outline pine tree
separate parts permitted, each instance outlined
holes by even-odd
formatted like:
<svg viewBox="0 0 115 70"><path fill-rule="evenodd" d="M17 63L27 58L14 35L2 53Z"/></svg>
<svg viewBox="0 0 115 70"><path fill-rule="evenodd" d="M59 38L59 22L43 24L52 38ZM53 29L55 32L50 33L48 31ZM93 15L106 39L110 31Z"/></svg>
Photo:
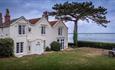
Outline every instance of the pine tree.
<svg viewBox="0 0 115 70"><path fill-rule="evenodd" d="M51 15L52 15L56 17L58 19L62 19L66 21L73 21L74 23L74 35L73 37L74 43L76 47L78 46L77 42L78 34L77 36L78 31L77 33L78 29L77 31L78 25L78 21L80 20L84 21L85 19L87 22L92 21L95 23L96 23L105 27L107 26L107 23L111 22L109 21L108 21L106 17L107 11L107 9L101 6L97 7L96 7L91 3L93 2L83 2L77 3L79 2L74 2L68 3L70 2L66 2L62 4L56 4L52 7L53 9L52 13L51 11L50 14Z"/></svg>

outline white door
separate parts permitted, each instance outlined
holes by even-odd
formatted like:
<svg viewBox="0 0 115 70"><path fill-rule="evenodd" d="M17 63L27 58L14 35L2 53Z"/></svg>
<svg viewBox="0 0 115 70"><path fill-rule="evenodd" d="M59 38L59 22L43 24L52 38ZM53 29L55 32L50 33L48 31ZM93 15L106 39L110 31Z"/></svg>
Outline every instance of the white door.
<svg viewBox="0 0 115 70"><path fill-rule="evenodd" d="M42 41L40 40L36 40L32 42L31 43L31 54L42 54L44 50Z"/></svg>

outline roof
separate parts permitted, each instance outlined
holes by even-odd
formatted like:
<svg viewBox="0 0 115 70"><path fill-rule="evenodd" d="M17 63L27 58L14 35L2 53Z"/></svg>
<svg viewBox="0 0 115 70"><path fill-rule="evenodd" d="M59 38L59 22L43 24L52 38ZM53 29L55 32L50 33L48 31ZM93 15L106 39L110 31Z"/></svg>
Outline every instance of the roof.
<svg viewBox="0 0 115 70"><path fill-rule="evenodd" d="M58 21L49 21L49 23L51 26L55 26L53 25L57 24ZM66 27L66 28L68 27L64 24L63 20L62 22Z"/></svg>
<svg viewBox="0 0 115 70"><path fill-rule="evenodd" d="M18 20L20 18L17 18L10 21L12 22L9 23L4 23L0 24L0 28L7 27L9 27L11 23L12 23ZM32 19L27 20L32 24L36 24L36 22L37 22L42 18L36 18ZM49 21L49 23L52 27L53 26L59 21Z"/></svg>
<svg viewBox="0 0 115 70"><path fill-rule="evenodd" d="M18 20L20 17L12 20L11 21L10 23L0 23L0 28L9 27L11 23L12 23ZM32 19L29 19L29 21L31 24L35 24L36 22L40 20L40 18L36 18Z"/></svg>
<svg viewBox="0 0 115 70"><path fill-rule="evenodd" d="M16 19L11 20L11 24L12 23L19 19L20 18L16 18Z"/></svg>
<svg viewBox="0 0 115 70"><path fill-rule="evenodd" d="M31 24L35 24L36 22L40 20L40 18L36 18L32 19L29 19L29 21Z"/></svg>
<svg viewBox="0 0 115 70"><path fill-rule="evenodd" d="M11 23L12 23L19 19L20 18L18 18L11 20L10 23L0 23L0 28L9 27Z"/></svg>
<svg viewBox="0 0 115 70"><path fill-rule="evenodd" d="M58 22L56 21L49 21L50 25L52 26L56 24Z"/></svg>
<svg viewBox="0 0 115 70"><path fill-rule="evenodd" d="M0 23L0 28L9 27L10 25L11 24L16 21L20 18L21 18L20 16L19 18L13 19L8 23L5 23L5 22L1 24Z"/></svg>

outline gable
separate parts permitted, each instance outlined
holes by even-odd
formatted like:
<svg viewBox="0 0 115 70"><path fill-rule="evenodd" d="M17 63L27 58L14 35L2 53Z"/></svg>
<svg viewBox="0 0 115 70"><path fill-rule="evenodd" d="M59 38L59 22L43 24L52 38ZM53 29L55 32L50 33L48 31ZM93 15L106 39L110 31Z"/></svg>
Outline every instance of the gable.
<svg viewBox="0 0 115 70"><path fill-rule="evenodd" d="M36 25L39 24L39 25L43 25L50 26L51 27L47 19L43 17L37 22L36 21Z"/></svg>
<svg viewBox="0 0 115 70"><path fill-rule="evenodd" d="M17 23L18 23L24 24L29 23L23 19L19 19L21 20L17 21Z"/></svg>
<svg viewBox="0 0 115 70"><path fill-rule="evenodd" d="M63 21L59 20L55 23L54 23L53 27L62 26L68 29L66 25L65 25Z"/></svg>
<svg viewBox="0 0 115 70"><path fill-rule="evenodd" d="M30 22L23 17L21 17L17 19L11 23L11 25L20 24L28 24Z"/></svg>

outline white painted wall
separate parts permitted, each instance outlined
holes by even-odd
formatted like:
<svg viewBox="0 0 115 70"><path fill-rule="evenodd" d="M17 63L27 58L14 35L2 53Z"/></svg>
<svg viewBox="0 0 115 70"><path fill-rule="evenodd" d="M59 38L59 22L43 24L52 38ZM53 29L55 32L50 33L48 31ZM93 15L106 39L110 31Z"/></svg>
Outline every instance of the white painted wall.
<svg viewBox="0 0 115 70"><path fill-rule="evenodd" d="M10 35L9 36L10 31L9 33L9 27L4 27L6 28L0 28L0 38L9 37Z"/></svg>

